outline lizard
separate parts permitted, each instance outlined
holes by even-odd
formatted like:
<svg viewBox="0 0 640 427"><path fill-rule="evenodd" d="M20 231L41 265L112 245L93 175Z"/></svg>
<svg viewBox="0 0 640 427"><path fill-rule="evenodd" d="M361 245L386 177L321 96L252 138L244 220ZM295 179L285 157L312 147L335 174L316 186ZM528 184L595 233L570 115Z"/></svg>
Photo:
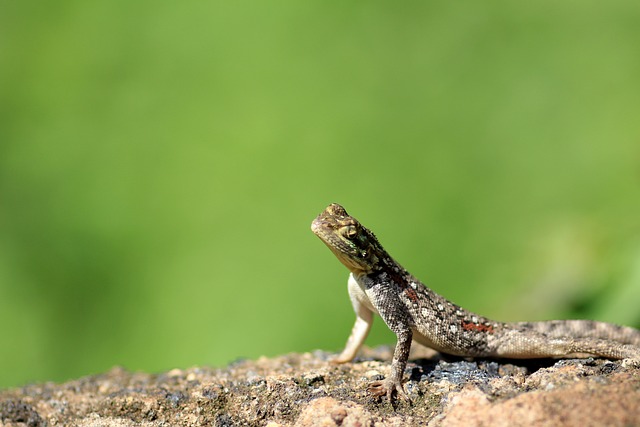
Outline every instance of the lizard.
<svg viewBox="0 0 640 427"><path fill-rule="evenodd" d="M393 398L394 393L410 401L401 383L413 341L443 353L457 356L518 359L582 357L592 356L613 359L625 359L635 366L640 362L640 330L630 327L589 320L557 320L533 322L502 322L493 320L462 308L425 286L387 253L373 233L352 216L339 204L332 203L312 222L311 229L349 270L348 289L356 320L344 349L332 362L347 363L354 359L369 333L375 315L379 315L397 338L391 365L391 373L384 380L370 382L367 390L372 396Z"/></svg>

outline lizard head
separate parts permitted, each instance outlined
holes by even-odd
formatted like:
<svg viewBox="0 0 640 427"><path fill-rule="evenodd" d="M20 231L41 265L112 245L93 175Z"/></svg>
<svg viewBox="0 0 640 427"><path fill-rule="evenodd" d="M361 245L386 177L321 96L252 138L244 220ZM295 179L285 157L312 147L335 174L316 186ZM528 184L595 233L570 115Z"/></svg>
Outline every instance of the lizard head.
<svg viewBox="0 0 640 427"><path fill-rule="evenodd" d="M375 269L380 259L379 254L382 249L374 234L369 230L360 224L358 220L350 216L342 206L334 203L330 205L312 222L311 229L329 248L348 269L355 274L369 273Z"/></svg>

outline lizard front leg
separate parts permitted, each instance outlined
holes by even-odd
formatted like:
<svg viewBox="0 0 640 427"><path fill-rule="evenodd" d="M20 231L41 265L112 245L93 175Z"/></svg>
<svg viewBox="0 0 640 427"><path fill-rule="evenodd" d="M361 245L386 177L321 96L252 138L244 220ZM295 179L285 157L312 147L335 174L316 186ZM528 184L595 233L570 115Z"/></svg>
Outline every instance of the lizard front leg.
<svg viewBox="0 0 640 427"><path fill-rule="evenodd" d="M391 367L391 373L389 377L382 381L375 381L370 384L368 390L372 395L380 397L386 395L391 401L394 390L401 397L406 400L410 400L404 390L402 382L404 371L406 367L412 341L412 332L409 328L395 331L398 340L395 349Z"/></svg>
<svg viewBox="0 0 640 427"><path fill-rule="evenodd" d="M340 355L331 360L332 363L337 363L337 364L350 362L354 359L365 340L370 330L373 319L373 314L369 311L364 313L365 317L357 316L357 317L344 349Z"/></svg>
<svg viewBox="0 0 640 427"><path fill-rule="evenodd" d="M356 315L356 319L350 335L344 349L339 356L331 360L332 363L346 363L353 360L362 346L370 331L373 320L373 311L365 305L365 299L366 297L351 274L348 283L349 293L353 308Z"/></svg>

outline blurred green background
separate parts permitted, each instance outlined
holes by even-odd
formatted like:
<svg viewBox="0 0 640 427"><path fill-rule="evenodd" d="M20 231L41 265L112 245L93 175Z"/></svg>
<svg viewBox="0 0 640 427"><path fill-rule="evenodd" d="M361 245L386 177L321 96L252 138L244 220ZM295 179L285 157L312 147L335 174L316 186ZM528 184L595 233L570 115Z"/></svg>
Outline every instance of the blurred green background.
<svg viewBox="0 0 640 427"><path fill-rule="evenodd" d="M373 230L395 258L432 288L468 308L500 320L533 320L560 317L585 317L640 326L640 5L637 1L433 2L178 1L64 1L52 2L0 1L0 388L51 379L57 381L103 371L115 365L151 372L196 365L221 366L235 359L320 349L341 350L354 319L346 291L347 271L309 230L310 221L330 202L338 202ZM394 338L379 319L367 344L394 343Z"/></svg>

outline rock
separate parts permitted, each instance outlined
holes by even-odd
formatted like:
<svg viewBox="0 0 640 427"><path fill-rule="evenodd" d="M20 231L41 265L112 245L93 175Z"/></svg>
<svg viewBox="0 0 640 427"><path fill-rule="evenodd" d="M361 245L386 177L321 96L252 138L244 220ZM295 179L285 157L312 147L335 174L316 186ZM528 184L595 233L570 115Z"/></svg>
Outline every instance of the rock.
<svg viewBox="0 0 640 427"><path fill-rule="evenodd" d="M407 392L412 400L411 405L401 400L393 404L370 396L366 392L368 382L389 373L389 362L376 359L382 355L390 355L388 349L366 350L361 359L354 364L330 365L328 354L320 352L238 361L223 369L198 368L176 369L161 374L131 373L121 368L61 384L47 383L0 391L0 427L89 426L235 426L239 425L281 427L336 426L347 427L425 425L434 427L473 426L640 426L640 368L600 359L575 359L556 361L521 361L510 363L487 360L441 360L437 357L411 359L405 374Z"/></svg>

